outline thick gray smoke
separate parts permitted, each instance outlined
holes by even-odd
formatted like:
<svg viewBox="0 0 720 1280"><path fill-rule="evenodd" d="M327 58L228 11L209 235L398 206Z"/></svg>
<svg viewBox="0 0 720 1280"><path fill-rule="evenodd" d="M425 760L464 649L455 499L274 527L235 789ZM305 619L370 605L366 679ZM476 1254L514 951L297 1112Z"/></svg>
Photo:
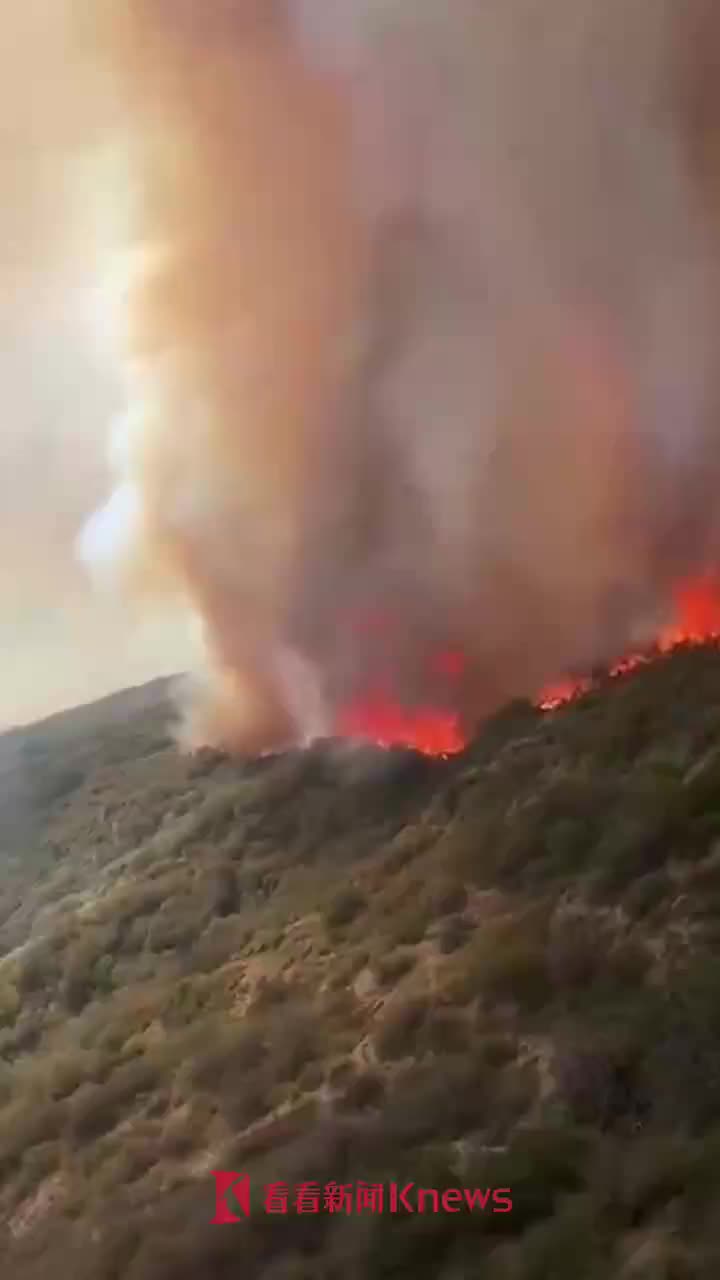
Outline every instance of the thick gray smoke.
<svg viewBox="0 0 720 1280"><path fill-rule="evenodd" d="M127 305L128 420L120 429L119 490L82 536L86 559L117 564L130 587L183 596L202 622L207 655L205 689L192 714L190 737L250 748L330 732L348 705L388 689L398 704L448 706L470 723L510 695L530 693L564 672L600 661L652 636L667 612L674 583L712 563L718 547L714 499L720 461L716 343L719 291L717 133L720 93L713 79L720 24L705 0L303 0L135 0L98 19L95 35L124 97L134 209L127 239L135 254ZM447 675L446 653L463 654L462 677Z"/></svg>

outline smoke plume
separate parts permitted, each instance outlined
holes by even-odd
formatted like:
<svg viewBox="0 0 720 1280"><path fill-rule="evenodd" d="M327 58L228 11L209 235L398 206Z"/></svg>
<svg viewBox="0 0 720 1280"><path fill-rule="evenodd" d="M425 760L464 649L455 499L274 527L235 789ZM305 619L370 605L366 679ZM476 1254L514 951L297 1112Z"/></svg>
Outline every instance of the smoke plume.
<svg viewBox="0 0 720 1280"><path fill-rule="evenodd" d="M187 729L189 739L252 749L353 728L383 698L407 716L443 707L468 725L510 696L532 693L553 677L609 659L654 635L667 616L677 582L715 565L720 547L714 501L720 461L716 335L718 331L718 135L720 94L713 80L720 26L708 0L411 0L129 0L102 6L86 35L117 84L129 192L123 348L128 408L114 435L117 492L83 531L82 555L154 602L180 597L200 620L206 661Z"/></svg>

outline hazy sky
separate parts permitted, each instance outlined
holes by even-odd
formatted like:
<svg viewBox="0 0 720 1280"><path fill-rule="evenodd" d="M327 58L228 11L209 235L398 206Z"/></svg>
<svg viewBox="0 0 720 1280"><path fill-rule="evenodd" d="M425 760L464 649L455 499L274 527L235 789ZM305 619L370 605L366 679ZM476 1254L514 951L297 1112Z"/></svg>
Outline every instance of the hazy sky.
<svg viewBox="0 0 720 1280"><path fill-rule="evenodd" d="M2 427L0 445L0 726L22 722L183 665L185 659L180 635L171 624L140 625L116 598L98 595L88 583L74 556L76 530L108 489L105 461L107 427L119 397L83 331L82 303L88 308L91 298L74 296L68 287L61 305L44 308L39 300L22 315L4 315L0 368Z"/></svg>
<svg viewBox="0 0 720 1280"><path fill-rule="evenodd" d="M97 285L113 217L122 214L122 190L112 179L112 155L94 147L93 127L101 122L103 95L80 74L78 64L65 47L65 0L32 0L4 15L0 59L0 532L0 727L22 722L183 665L187 654L176 626L156 623L139 629L116 600L96 598L75 561L73 546L78 528L110 485L105 463L108 423L122 401L117 372L110 358Z"/></svg>

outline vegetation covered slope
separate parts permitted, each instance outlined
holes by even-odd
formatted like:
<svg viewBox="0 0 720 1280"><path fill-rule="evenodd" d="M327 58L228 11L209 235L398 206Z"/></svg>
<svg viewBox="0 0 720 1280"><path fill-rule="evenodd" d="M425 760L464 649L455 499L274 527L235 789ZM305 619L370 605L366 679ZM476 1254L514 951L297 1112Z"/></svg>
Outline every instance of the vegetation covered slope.
<svg viewBox="0 0 720 1280"><path fill-rule="evenodd" d="M47 1280L61 1266L77 1280L382 1280L386 1277L510 1280L679 1280L720 1276L720 655L713 646L679 650L546 716L522 703L497 716L459 758L432 762L407 753L347 753L330 744L261 761L232 762L215 755L181 759L166 739L167 687L160 683L0 738L0 1255L7 1280ZM257 1189L268 1183L412 1182L427 1187L510 1187L513 1213L267 1216L257 1203L248 1222L215 1226L212 1169L248 1170Z"/></svg>

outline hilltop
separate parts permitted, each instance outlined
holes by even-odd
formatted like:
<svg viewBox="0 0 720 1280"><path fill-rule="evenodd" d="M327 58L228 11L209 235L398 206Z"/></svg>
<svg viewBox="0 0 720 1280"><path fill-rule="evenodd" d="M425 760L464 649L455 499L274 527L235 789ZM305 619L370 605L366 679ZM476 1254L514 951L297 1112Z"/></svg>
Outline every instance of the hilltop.
<svg viewBox="0 0 720 1280"><path fill-rule="evenodd" d="M169 685L162 681L0 736L0 1251L8 1280L47 1280L60 1264L76 1280L382 1280L386 1277L510 1280L690 1280L719 1274L720 1011L720 650L710 645L677 650L546 715L524 702L505 708L461 754L446 760L328 744L258 760L231 760L211 752L182 758L169 740ZM254 1213L237 1227L211 1226L215 1168L249 1171L254 1184L359 1181L512 1188L513 1213L378 1217Z"/></svg>

